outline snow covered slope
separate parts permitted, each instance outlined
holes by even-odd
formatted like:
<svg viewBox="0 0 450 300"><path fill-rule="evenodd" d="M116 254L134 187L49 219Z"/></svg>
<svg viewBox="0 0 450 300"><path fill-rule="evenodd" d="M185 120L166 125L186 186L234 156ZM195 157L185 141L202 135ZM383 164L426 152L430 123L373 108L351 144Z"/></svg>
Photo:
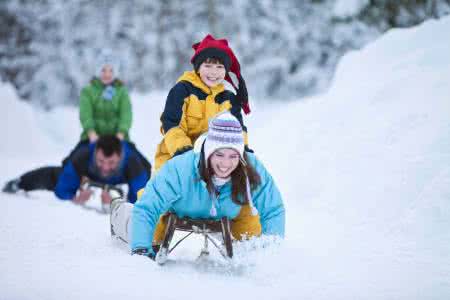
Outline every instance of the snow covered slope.
<svg viewBox="0 0 450 300"><path fill-rule="evenodd" d="M174 252L175 263L160 267L142 257L129 256L126 248L109 239L108 218L55 199L49 192L36 192L29 197L0 194L2 213L0 220L0 299L176 299L183 298L208 299L251 298L264 299L450 299L450 76L450 17L437 21L430 21L416 28L391 31L374 43L343 58L336 73L333 86L327 94L298 102L269 104L254 103L254 111L247 120L251 145L272 173L284 196L287 209L287 232L284 244L262 248L257 245L238 245L236 263L233 267L222 266L217 255L215 263L198 266L193 262L201 246L193 240ZM32 166L59 161L71 149L79 133L77 111L66 109L49 115L31 112L30 108L15 100L8 87L1 86L0 94L8 99L8 122L2 121L3 128L15 123L14 131L7 133L7 143L0 147L2 170L0 177L2 182ZM144 153L152 157L160 139L158 118L164 104L165 92L156 94L133 96L135 121L132 136ZM30 133L30 138L23 140L20 136Z"/></svg>

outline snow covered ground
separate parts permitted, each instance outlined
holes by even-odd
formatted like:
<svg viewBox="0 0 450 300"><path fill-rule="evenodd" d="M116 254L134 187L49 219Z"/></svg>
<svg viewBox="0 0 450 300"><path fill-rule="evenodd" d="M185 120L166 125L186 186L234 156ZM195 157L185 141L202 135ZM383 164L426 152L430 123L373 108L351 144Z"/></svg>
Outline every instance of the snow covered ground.
<svg viewBox="0 0 450 300"><path fill-rule="evenodd" d="M181 299L228 299L232 298L279 299L450 299L450 38L450 17L436 21L430 21L416 28L391 31L361 51L350 53L342 59L329 93L297 102L253 102L253 112L247 119L251 145L272 173L283 194L287 210L287 231L285 241L280 245L262 247L260 243L236 245L236 260L233 266L223 265L217 252L212 254L213 261L199 265L194 262L201 246L197 240L182 244L172 257L178 261L161 267L144 257L128 256L128 248L110 239L108 217L56 200L52 193L42 191L23 195L0 194L0 300L31 299ZM0 93L6 117L0 121L6 138L0 147L1 183L37 166L59 163L77 141L80 130L75 109L60 108L50 113L37 113L18 99L9 85L0 85ZM131 135L141 150L152 159L159 139L159 116L164 104L166 91L147 95L132 95L135 118Z"/></svg>

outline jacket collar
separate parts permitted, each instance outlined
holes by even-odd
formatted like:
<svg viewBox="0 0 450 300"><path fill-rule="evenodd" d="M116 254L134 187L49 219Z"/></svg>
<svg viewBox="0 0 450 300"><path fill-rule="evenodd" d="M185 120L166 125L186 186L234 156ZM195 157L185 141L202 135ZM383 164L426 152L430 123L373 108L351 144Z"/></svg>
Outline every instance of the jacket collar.
<svg viewBox="0 0 450 300"><path fill-rule="evenodd" d="M184 72L182 76L177 80L177 82L184 81L186 81L190 83L204 92L208 94L211 94L216 95L224 91L225 89L224 85L223 84L219 84L213 87L209 87L203 82L198 74L194 71L187 71L189 72Z"/></svg>

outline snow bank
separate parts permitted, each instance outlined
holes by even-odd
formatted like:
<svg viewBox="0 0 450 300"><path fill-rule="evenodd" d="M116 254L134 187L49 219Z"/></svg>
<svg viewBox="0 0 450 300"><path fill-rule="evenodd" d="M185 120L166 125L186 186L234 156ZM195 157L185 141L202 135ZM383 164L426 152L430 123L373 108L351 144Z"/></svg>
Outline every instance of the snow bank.
<svg viewBox="0 0 450 300"><path fill-rule="evenodd" d="M56 200L51 193L38 193L30 198L1 195L2 210L6 212L0 220L0 232L5 242L0 247L0 298L11 299L82 299L149 299L205 298L226 299L232 297L268 299L448 299L450 295L450 177L450 72L450 16L439 21L430 21L416 28L391 31L370 46L344 57L335 76L333 86L326 95L297 102L253 105L254 112L247 118L251 146L272 173L283 194L287 209L287 233L285 243L271 247L243 243L236 246L238 268L231 270L213 262L209 268L201 268L193 262L200 249L199 240L186 243L171 257L178 261L161 268L145 258L128 256L127 249L111 242L108 235L108 219ZM29 134L38 150L56 154L54 146L60 142L70 149L75 136L76 110L37 118L26 104L7 101L8 117L5 126L12 126L7 145L1 147L2 163L7 163L12 155L28 157L23 148L32 147L17 136ZM132 95L135 120L131 135L138 145L152 160L156 145L160 141L159 120L166 94ZM67 128L64 120L53 119L61 115L71 120ZM2 85L0 94L11 93ZM71 131L71 138L60 133ZM8 164L19 169L20 163Z"/></svg>
<svg viewBox="0 0 450 300"><path fill-rule="evenodd" d="M33 153L42 153L48 151L54 144L41 129L39 126L38 118L30 105L24 102L19 100L12 86L4 83L0 83L0 95L5 112L0 120L0 125L3 129L4 141L0 147L0 152L2 155L17 156L30 154L31 149Z"/></svg>

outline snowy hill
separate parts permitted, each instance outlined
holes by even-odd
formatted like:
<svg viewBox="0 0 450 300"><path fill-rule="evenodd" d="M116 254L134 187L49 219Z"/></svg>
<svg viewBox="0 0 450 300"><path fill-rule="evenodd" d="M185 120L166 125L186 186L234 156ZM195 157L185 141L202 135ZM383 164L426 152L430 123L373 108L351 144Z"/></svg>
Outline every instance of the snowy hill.
<svg viewBox="0 0 450 300"><path fill-rule="evenodd" d="M0 299L173 299L182 297L201 299L253 298L258 299L450 299L450 138L450 39L450 17L436 21L431 21L412 29L391 31L361 51L350 53L341 61L329 92L319 97L281 105L255 103L253 112L247 120L251 145L272 173L283 194L287 209L287 235L283 245L262 248L252 245L237 245L236 267L228 268L218 263L205 268L193 264L201 245L193 241L176 250L173 257L179 262L161 267L142 257L129 256L126 248L109 238L108 218L57 200L49 192L35 192L28 197L0 194L3 215L0 219ZM14 128L7 133L7 142L0 147L2 169L1 182L39 165L59 162L75 143L80 132L76 110L62 109L50 114L35 113L26 105L17 101L9 86L1 86L0 92L7 106L7 118L1 121L2 128ZM144 153L151 158L160 139L158 118L164 103L165 91L157 94L133 96L135 122L131 135Z"/></svg>

